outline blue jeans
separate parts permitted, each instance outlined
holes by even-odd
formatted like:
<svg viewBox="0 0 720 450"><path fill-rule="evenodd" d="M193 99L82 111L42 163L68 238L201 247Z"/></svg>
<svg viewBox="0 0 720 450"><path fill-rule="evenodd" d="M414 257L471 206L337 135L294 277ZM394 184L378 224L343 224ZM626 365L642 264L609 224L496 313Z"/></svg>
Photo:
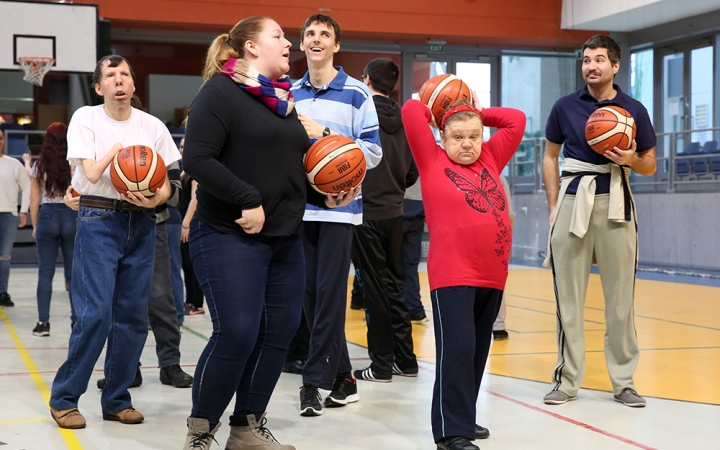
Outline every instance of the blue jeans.
<svg viewBox="0 0 720 450"><path fill-rule="evenodd" d="M171 259L171 268L172 288L175 305L178 316L178 323L181 324L184 322L184 285L182 277L181 231L181 224L170 224L166 223L167 236Z"/></svg>
<svg viewBox="0 0 720 450"><path fill-rule="evenodd" d="M72 266L77 216L77 212L60 203L47 203L42 206L39 213L38 222L36 226L36 246L38 257L38 277L37 294L38 316L40 322L48 322L50 317L50 305L52 294L52 283L55 273L58 250L62 249L65 284L70 286L72 277ZM71 321L76 322L77 318L71 301Z"/></svg>
<svg viewBox="0 0 720 450"><path fill-rule="evenodd" d="M233 415L244 417L252 413L258 417L264 412L282 370L289 344L299 326L305 287L305 269L302 243L298 235L275 237L239 234L222 234L200 221L193 221L191 227L191 251L193 266L205 296L213 325L213 332L197 364L192 391L193 404L191 417L208 419L212 430L235 394L236 400Z"/></svg>
<svg viewBox="0 0 720 450"><path fill-rule="evenodd" d="M58 411L77 407L80 396L85 392L95 364L107 339L107 346L104 371L107 382L100 397L103 414L113 414L132 406L128 388L134 379L139 359L147 336L148 308L153 273L156 219L154 211L128 213L81 206L78 217L73 263L72 299L78 319L71 333L67 359L60 368L53 383L50 406Z"/></svg>
<svg viewBox="0 0 720 450"><path fill-rule="evenodd" d="M18 217L9 212L0 212L0 292L7 292L9 279L11 254L19 223Z"/></svg>

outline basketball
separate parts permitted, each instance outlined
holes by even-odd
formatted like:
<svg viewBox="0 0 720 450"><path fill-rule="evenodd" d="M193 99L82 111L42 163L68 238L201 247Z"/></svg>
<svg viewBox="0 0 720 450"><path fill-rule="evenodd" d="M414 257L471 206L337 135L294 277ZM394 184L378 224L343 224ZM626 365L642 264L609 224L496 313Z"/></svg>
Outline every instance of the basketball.
<svg viewBox="0 0 720 450"><path fill-rule="evenodd" d="M120 194L125 194L129 191L135 193L140 193L146 197L152 196L164 184L166 177L166 168L162 157L150 148L142 145L137 145L124 148L118 152L110 166L110 175L113 186Z"/></svg>
<svg viewBox="0 0 720 450"><path fill-rule="evenodd" d="M617 147L624 150L629 149L636 136L636 125L634 119L627 110L613 105L604 107L598 109L592 113L587 121L585 129L585 134L588 145L596 152L602 155L607 151Z"/></svg>
<svg viewBox="0 0 720 450"><path fill-rule="evenodd" d="M80 197L81 195L80 193L75 190L71 186L70 193L73 198Z"/></svg>
<svg viewBox="0 0 720 450"><path fill-rule="evenodd" d="M452 104L459 100L465 100L472 103L472 93L468 85L455 75L449 74L443 74L431 78L424 83L421 88L419 94L419 100L429 107L435 119L435 123L439 125L442 117Z"/></svg>
<svg viewBox="0 0 720 450"><path fill-rule="evenodd" d="M329 193L335 195L342 191L347 191L363 182L366 171L366 163L363 151L355 141L347 137L338 135L330 135L317 140L306 153L305 160L305 170L311 187L322 194Z"/></svg>

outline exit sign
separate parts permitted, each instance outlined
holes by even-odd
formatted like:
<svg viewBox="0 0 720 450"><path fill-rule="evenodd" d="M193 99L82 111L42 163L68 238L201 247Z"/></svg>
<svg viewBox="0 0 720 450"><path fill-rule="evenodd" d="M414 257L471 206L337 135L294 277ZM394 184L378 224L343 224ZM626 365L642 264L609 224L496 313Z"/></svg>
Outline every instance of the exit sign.
<svg viewBox="0 0 720 450"><path fill-rule="evenodd" d="M429 52L434 53L442 53L444 50L444 45L442 44L429 44Z"/></svg>

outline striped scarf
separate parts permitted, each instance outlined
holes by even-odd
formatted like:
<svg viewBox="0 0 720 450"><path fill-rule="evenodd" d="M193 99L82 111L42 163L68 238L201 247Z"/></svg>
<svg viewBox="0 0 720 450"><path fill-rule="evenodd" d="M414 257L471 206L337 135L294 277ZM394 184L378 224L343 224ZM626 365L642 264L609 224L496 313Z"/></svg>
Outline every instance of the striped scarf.
<svg viewBox="0 0 720 450"><path fill-rule="evenodd" d="M287 116L293 111L294 105L293 97L290 91L291 85L290 79L287 75L277 81L273 81L259 73L255 68L243 59L230 58L221 68L221 73L230 76L243 90L252 95L259 98L268 108L276 114L282 117Z"/></svg>

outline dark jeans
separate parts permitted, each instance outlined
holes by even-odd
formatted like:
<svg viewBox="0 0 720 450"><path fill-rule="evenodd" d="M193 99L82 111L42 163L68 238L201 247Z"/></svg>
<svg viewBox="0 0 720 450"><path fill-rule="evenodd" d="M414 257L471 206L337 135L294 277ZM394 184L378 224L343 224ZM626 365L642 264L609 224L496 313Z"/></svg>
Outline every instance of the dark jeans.
<svg viewBox="0 0 720 450"><path fill-rule="evenodd" d="M422 251L422 240L424 232L425 220L425 215L422 201L405 199L403 205L404 205L403 228L403 243L405 274L405 303L411 316L421 316L425 315L424 307L421 301L420 288L418 273L418 267L420 262Z"/></svg>
<svg viewBox="0 0 720 450"><path fill-rule="evenodd" d="M213 332L198 362L192 389L193 403L191 417L209 420L211 430L219 420L234 395L236 396L233 414L238 417L254 414L258 417L264 412L282 370L289 344L298 327L301 312L305 279L304 261L302 243L298 235L275 237L240 234L224 234L199 221L193 221L191 228L191 251L193 265L206 299L213 326Z"/></svg>
<svg viewBox="0 0 720 450"><path fill-rule="evenodd" d="M492 326L498 312L502 297L503 291L495 289L461 286L436 289L431 292L433 310L436 351L436 373L431 410L432 428L435 442L451 437L475 438L476 404L492 338Z"/></svg>
<svg viewBox="0 0 720 450"><path fill-rule="evenodd" d="M203 305L203 293L193 267L193 263L190 254L190 246L189 242L181 242L182 268L185 287L185 303L191 304L200 309Z"/></svg>
<svg viewBox="0 0 720 450"><path fill-rule="evenodd" d="M181 232L181 224L166 224L168 245L170 253L170 266L172 282L172 291L175 304L178 324L184 323L184 286L182 276Z"/></svg>
<svg viewBox="0 0 720 450"><path fill-rule="evenodd" d="M304 247L307 272L304 310L310 331L309 355L302 374L303 384L330 390L337 376L351 376L352 366L349 358L345 333L345 316L347 305L347 287L352 239L352 225L343 223L321 222L303 222L301 233Z"/></svg>
<svg viewBox="0 0 720 450"><path fill-rule="evenodd" d="M58 411L77 407L80 396L86 391L95 364L107 342L104 371L107 382L101 394L101 405L103 414L113 414L133 406L128 389L135 377L138 362L147 337L148 305L151 289L154 258L156 214L152 211L126 213L97 208L79 207L73 262L72 299L78 319L71 333L67 358L58 371L53 382L50 406Z"/></svg>
<svg viewBox="0 0 720 450"><path fill-rule="evenodd" d="M353 260L362 290L366 313L368 349L373 368L376 372L391 375L394 362L402 369L417 369L417 361L413 351L412 328L404 297L404 275L402 244L402 231L403 217L379 220L365 220L362 225L354 227Z"/></svg>
<svg viewBox="0 0 720 450"><path fill-rule="evenodd" d="M156 234L155 255L151 296L149 302L148 314L152 331L155 337L158 363L161 368L180 364L180 352L179 347L181 338L174 299L171 269L171 255L169 247L166 223L157 224Z"/></svg>
<svg viewBox="0 0 720 450"><path fill-rule="evenodd" d="M50 306L52 294L52 283L55 273L58 250L62 249L65 285L70 286L72 278L72 266L77 217L78 213L61 203L46 203L41 207L36 228L36 246L38 257L38 280L37 291L38 321L43 322L48 322L50 318ZM71 298L70 304L71 308L71 321L76 323L77 319L74 311Z"/></svg>

